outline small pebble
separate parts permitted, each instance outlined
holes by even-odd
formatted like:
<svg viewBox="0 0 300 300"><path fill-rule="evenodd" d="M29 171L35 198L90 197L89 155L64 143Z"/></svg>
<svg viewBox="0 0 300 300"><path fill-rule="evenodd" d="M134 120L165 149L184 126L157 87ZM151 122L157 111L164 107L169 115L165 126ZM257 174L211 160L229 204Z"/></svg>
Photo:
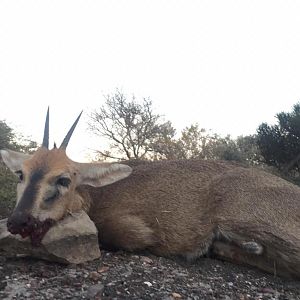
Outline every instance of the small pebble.
<svg viewBox="0 0 300 300"><path fill-rule="evenodd" d="M258 291L264 293L271 293L269 294L275 293L275 290L271 288L269 288L265 287L267 288L262 288Z"/></svg>
<svg viewBox="0 0 300 300"><path fill-rule="evenodd" d="M140 259L143 263L150 264L154 263L152 262L154 261L150 258L146 256L141 256Z"/></svg>
<svg viewBox="0 0 300 300"><path fill-rule="evenodd" d="M99 280L101 276L98 272L94 271L92 271L91 273L90 271L89 278L92 279L94 281L98 281Z"/></svg>
<svg viewBox="0 0 300 300"><path fill-rule="evenodd" d="M87 295L88 299L93 299L97 296L101 296L102 293L104 289L104 285L102 283L98 283L100 284L93 285L89 287L87 291Z"/></svg>
<svg viewBox="0 0 300 300"><path fill-rule="evenodd" d="M98 271L100 273L104 273L108 271L109 269L109 267L107 266L103 266L99 268Z"/></svg>
<svg viewBox="0 0 300 300"><path fill-rule="evenodd" d="M147 281L146 281L143 283L149 287L153 286L151 285L153 284Z"/></svg>
<svg viewBox="0 0 300 300"><path fill-rule="evenodd" d="M174 292L171 294L174 299L180 299L183 297L178 293Z"/></svg>

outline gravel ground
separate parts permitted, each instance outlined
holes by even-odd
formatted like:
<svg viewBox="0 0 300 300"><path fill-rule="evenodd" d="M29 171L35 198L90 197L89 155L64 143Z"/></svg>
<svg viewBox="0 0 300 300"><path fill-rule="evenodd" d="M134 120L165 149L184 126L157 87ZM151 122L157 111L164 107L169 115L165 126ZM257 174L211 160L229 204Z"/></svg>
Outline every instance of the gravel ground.
<svg viewBox="0 0 300 300"><path fill-rule="evenodd" d="M8 259L0 255L0 299L99 299L151 299L176 300L187 299L192 300L209 299L222 299L257 300L262 299L283 300L300 299L300 281L287 280L264 273L256 269L208 258L202 258L193 263L188 263L182 260L173 260L148 254L140 255L123 252L110 252L101 250L101 259L81 265L64 265L28 258ZM0 218L7 216L8 212L0 210Z"/></svg>
<svg viewBox="0 0 300 300"><path fill-rule="evenodd" d="M0 299L144 299L162 299L166 300L179 299L195 300L200 299L237 299L241 300L256 299L300 299L300 282L281 279L248 267L235 265L217 260L207 258L203 258L192 264L182 261L173 260L146 254L139 255L122 252L112 252L102 251L102 259L81 265L72 265L66 266L27 258L9 259L0 256Z"/></svg>

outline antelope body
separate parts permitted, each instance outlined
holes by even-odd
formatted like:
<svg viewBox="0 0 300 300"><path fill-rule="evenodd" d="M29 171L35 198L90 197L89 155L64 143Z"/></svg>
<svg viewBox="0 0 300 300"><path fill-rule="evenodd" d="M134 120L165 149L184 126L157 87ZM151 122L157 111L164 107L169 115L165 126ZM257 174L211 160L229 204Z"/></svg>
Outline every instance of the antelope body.
<svg viewBox="0 0 300 300"><path fill-rule="evenodd" d="M300 188L280 178L256 169L243 167L236 164L218 161L204 161L200 160L188 161L130 162L126 164L108 163L94 163L88 164L76 163L67 157L65 149L78 120L73 125L61 147L49 150L47 142L49 115L47 115L43 145L32 156L7 150L1 150L3 160L11 170L19 175L18 194L17 204L8 222L8 228L12 233L31 237L32 242L37 245L54 222L59 220L68 214L82 209L86 210L98 228L100 245L104 247L134 251L147 249L155 254L165 256L182 256L192 260L211 251L219 257L255 266L267 271L300 279Z"/></svg>

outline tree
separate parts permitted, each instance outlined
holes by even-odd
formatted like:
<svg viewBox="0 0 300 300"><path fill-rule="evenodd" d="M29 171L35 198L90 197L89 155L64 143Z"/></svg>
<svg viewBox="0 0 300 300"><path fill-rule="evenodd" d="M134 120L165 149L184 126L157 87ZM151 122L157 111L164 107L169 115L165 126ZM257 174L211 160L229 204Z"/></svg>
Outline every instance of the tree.
<svg viewBox="0 0 300 300"><path fill-rule="evenodd" d="M256 136L240 137L234 141L229 135L225 138L199 127L197 123L189 126L183 129L179 138L175 137L176 132L170 121L162 122L161 116L153 112L152 103L149 99L144 98L142 102L137 102L134 96L129 100L121 91L117 90L111 95L105 96L105 104L91 113L89 123L89 129L98 136L106 138L109 143L109 149L102 149L97 151L99 158L128 159L150 159L154 160L163 159L212 159L233 160L250 164L256 164L259 160L259 152L256 143Z"/></svg>
<svg viewBox="0 0 300 300"><path fill-rule="evenodd" d="M208 152L208 145L211 141L211 136L207 133L205 129L201 128L200 130L198 123L190 125L182 130L181 135L177 142L181 147L180 155L182 159L193 159L198 158L198 159L202 158L203 159L207 158Z"/></svg>
<svg viewBox="0 0 300 300"><path fill-rule="evenodd" d="M255 165L260 164L261 159L259 151L257 146L256 139L255 135L244 136L240 136L236 139L232 139L230 135L225 136L227 137L221 137L215 134L215 139L213 144L211 146L211 159L218 159L222 160L235 161L246 164L251 165Z"/></svg>
<svg viewBox="0 0 300 300"><path fill-rule="evenodd" d="M256 136L241 136L236 139L232 139L230 136L222 137L216 134L210 132L202 128L201 129L197 123L189 126L183 129L179 138L177 139L172 138L164 141L164 146L159 148L160 158L173 159L202 159L238 161L239 162L253 165L260 163L261 159L256 140Z"/></svg>
<svg viewBox="0 0 300 300"><path fill-rule="evenodd" d="M215 159L233 161L237 161L242 162L243 158L242 159L242 154L237 144L236 140L234 140L228 135L225 137L221 137L215 134L215 138L213 143L211 143L210 148L210 153L211 151L210 157L211 159Z"/></svg>
<svg viewBox="0 0 300 300"><path fill-rule="evenodd" d="M9 148L15 148L14 146L14 142L15 134L13 133L13 129L6 124L5 122L0 120L0 149Z"/></svg>
<svg viewBox="0 0 300 300"><path fill-rule="evenodd" d="M16 177L9 171L0 159L0 217L6 216L8 212L12 209L14 204L14 200L16 196L16 185L17 181ZM12 128L7 125L4 121L0 121L0 149L6 148L15 150L17 149L15 141L15 135Z"/></svg>
<svg viewBox="0 0 300 300"><path fill-rule="evenodd" d="M218 138L217 135L211 133L205 129L198 126L200 125L196 123L186 127L182 130L181 135L176 142L177 159L215 159L214 155L212 152L213 146Z"/></svg>
<svg viewBox="0 0 300 300"><path fill-rule="evenodd" d="M7 216L8 212L12 210L16 196L16 189L17 177L12 174L10 170L9 171L0 158L0 217ZM17 138L17 136L13 129L4 121L0 121L0 149L4 149L4 148L18 151L29 152L34 151L37 147L37 143L23 138ZM17 139L21 141L17 143Z"/></svg>
<svg viewBox="0 0 300 300"><path fill-rule="evenodd" d="M189 127L187 127L182 130L180 138L175 139L173 135L162 134L162 138L155 143L153 147L154 147L156 155L155 159L188 159L203 158L203 148L205 145L207 136L204 129L199 129L199 124L193 124ZM168 125L171 126L171 124Z"/></svg>
<svg viewBox="0 0 300 300"><path fill-rule="evenodd" d="M14 131L5 121L1 120L0 121L0 149L9 149L23 152L30 153L36 150L37 148L37 144L36 142L26 138L19 134L17 135Z"/></svg>
<svg viewBox="0 0 300 300"><path fill-rule="evenodd" d="M117 90L111 95L105 96L105 104L98 109L93 111L90 116L89 129L98 136L106 138L109 142L109 150L97 150L101 157L107 158L124 159L143 159L152 158L159 154L156 153L164 140L170 140L175 136L175 131L170 122L162 122L160 115L154 113L151 100L144 98L142 102L137 102L134 96L129 101L122 91Z"/></svg>
<svg viewBox="0 0 300 300"><path fill-rule="evenodd" d="M277 124L273 125L269 125L266 123L262 123L257 130L258 141L258 145L262 155L266 163L276 167L284 173L287 174L292 171L300 172L300 166L299 162L300 158L300 103L298 103L293 106L293 110L289 113L281 112L276 115L277 120Z"/></svg>
<svg viewBox="0 0 300 300"><path fill-rule="evenodd" d="M253 165L262 165L263 163L263 158L259 149L257 141L257 135L252 135L244 136L240 136L236 139L236 143L241 154L241 161L247 162L248 164Z"/></svg>

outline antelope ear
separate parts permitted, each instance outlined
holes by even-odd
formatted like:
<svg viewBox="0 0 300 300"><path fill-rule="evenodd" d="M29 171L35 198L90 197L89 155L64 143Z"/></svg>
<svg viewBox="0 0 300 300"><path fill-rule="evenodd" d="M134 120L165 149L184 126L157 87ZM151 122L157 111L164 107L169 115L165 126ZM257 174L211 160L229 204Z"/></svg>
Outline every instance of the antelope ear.
<svg viewBox="0 0 300 300"><path fill-rule="evenodd" d="M14 151L6 149L4 150L0 150L0 151L3 161L10 170L14 173L22 169L23 162L28 159L31 158L31 155Z"/></svg>
<svg viewBox="0 0 300 300"><path fill-rule="evenodd" d="M125 178L130 175L132 171L131 167L122 164L114 163L77 163L78 172L78 176L77 185L88 185L96 187L104 186L115 182Z"/></svg>

